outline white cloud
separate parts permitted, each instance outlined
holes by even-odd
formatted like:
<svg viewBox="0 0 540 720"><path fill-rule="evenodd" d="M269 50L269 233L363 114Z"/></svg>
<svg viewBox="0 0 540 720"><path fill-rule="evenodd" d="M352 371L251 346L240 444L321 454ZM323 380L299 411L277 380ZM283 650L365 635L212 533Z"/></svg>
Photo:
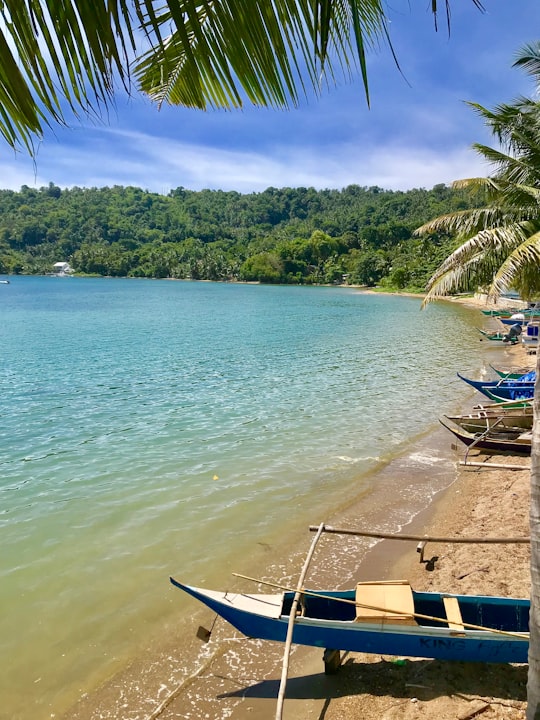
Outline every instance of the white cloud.
<svg viewBox="0 0 540 720"><path fill-rule="evenodd" d="M240 191L244 193L261 191L268 187L290 187L341 188L351 184L366 186L376 185L385 189L404 190L416 187L430 188L437 183L449 183L456 179L487 174L488 170L472 150L464 147L429 149L407 144L387 143L369 147L363 139L359 144L338 142L326 146L323 153L316 147L302 147L276 146L266 153L222 149L185 143L141 133L88 129L95 142L86 142L84 147L72 147L60 144L42 147L37 163L37 175L29 158L18 157L14 162L0 163L4 187L18 189L23 184L38 187L53 182L62 187L77 185L84 187L122 185L132 185L165 194L172 188L182 186L195 190L206 188ZM104 139L108 150L106 155L99 149Z"/></svg>

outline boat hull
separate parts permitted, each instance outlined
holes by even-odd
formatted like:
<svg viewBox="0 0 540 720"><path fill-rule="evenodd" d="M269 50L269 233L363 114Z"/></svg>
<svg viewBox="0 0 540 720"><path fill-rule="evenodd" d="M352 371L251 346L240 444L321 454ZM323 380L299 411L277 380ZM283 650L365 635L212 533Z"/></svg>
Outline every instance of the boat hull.
<svg viewBox="0 0 540 720"><path fill-rule="evenodd" d="M510 431L521 432L531 430L533 426L534 415L532 406L519 408L510 408L500 407L499 409L485 410L481 410L476 413L465 414L454 416L444 416L450 421L470 433L482 433L489 429L495 432L506 432Z"/></svg>
<svg viewBox="0 0 540 720"><path fill-rule="evenodd" d="M454 427L449 425L440 418L441 424L463 443L470 447L472 446L489 454L504 454L530 456L531 452L532 439L529 433L523 432L526 437L521 438L519 431L516 433L508 433L508 438L503 437L504 431L488 434L484 437L470 433L460 427Z"/></svg>
<svg viewBox="0 0 540 720"><path fill-rule="evenodd" d="M388 622L356 622L352 620L321 619L299 616L294 621L292 641L297 644L339 650L398 656L417 657L461 661L526 663L528 651L528 634L518 637L482 630L455 631L443 626L399 625ZM173 584L203 603L248 637L280 642L286 641L289 617L279 612L284 596L242 595L204 590L182 584L171 578ZM500 602L509 604L507 610L521 616L521 621L528 616L529 604L527 600L512 600L500 598ZM354 592L349 591L345 593L325 593L329 598L342 597L354 597ZM245 606L246 598L254 603L254 609L260 604L260 612ZM269 597L280 598L268 613ZM442 597L436 593L415 593L419 595Z"/></svg>
<svg viewBox="0 0 540 720"><path fill-rule="evenodd" d="M491 400L498 403L511 401L530 400L534 399L534 386L530 387L504 386L499 385L495 387L485 387L481 392Z"/></svg>
<svg viewBox="0 0 540 720"><path fill-rule="evenodd" d="M474 380L457 373L458 377L481 393L489 397L488 393L494 392L503 397L507 394L510 396L506 399L512 400L526 398L531 398L534 392L535 378L535 374L528 374L522 377L532 379L514 379L508 380L502 379L490 381L486 380ZM517 393L516 397L511 396Z"/></svg>

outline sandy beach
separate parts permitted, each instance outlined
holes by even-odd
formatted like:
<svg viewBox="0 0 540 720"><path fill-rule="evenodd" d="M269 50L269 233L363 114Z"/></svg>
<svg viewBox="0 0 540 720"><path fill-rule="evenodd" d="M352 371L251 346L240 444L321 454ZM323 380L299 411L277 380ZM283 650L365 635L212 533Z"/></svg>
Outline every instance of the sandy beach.
<svg viewBox="0 0 540 720"><path fill-rule="evenodd" d="M516 720L525 717L527 666L443 662L350 653L344 656L342 666L336 675L324 675L321 650L296 647L291 654L283 719L302 718L312 720L384 720L437 718L441 720L467 720L478 715L486 719ZM362 579L407 579L415 589L451 592L526 597L529 593L529 544L427 544L422 563L414 543L383 541L376 546L358 569ZM453 537L521 537L529 535L529 458L490 457L488 462L523 466L523 470L458 465L466 449L462 445L456 451L449 481L428 508L416 518L406 532L428 536ZM126 717L165 720L195 718L243 720L272 720L275 716L283 650L281 644L259 643L255 645L262 666L274 668L262 681L255 661L247 673L238 661L235 645L229 647L188 681L193 698L188 703L184 692L177 692L172 686L161 687L158 706L153 702L147 713L131 712L126 698ZM100 707L90 707L84 701L68 716L71 720L119 717L118 694L111 688L110 705L103 695ZM504 349L505 366L535 367L536 356L527 354L521 345ZM458 301L485 308L483 300L463 298ZM155 694L148 678L141 678L141 684L148 682L149 695ZM220 694L216 697L215 682L220 680ZM226 703L227 698L235 698L235 704ZM224 632L235 635L228 627Z"/></svg>

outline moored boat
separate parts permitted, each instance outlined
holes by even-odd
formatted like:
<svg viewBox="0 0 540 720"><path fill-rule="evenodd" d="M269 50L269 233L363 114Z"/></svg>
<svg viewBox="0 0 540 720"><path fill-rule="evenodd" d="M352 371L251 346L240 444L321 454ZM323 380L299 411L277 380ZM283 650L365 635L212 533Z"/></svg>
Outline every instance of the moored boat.
<svg viewBox="0 0 540 720"><path fill-rule="evenodd" d="M416 592L405 582L358 583L355 589L343 591L320 591L302 590L299 614L295 614L292 632L292 643L336 650L448 660L490 662L527 662L529 635L528 621L530 600L499 597L445 594L434 592ZM183 584L171 578L174 585L206 605L247 637L282 642L286 639L295 592L288 589L276 594L212 591Z"/></svg>
<svg viewBox="0 0 540 720"><path fill-rule="evenodd" d="M526 326L530 322L530 317L526 317L524 314L520 313L519 314L513 315L509 317L504 317L500 316L497 318L503 325L508 326L519 325L522 327Z"/></svg>
<svg viewBox="0 0 540 720"><path fill-rule="evenodd" d="M508 333L500 332L490 332L477 328L481 335L482 335L487 339L491 341L495 341L499 342L508 343L512 345L518 344L519 340L517 337L509 337Z"/></svg>
<svg viewBox="0 0 540 720"><path fill-rule="evenodd" d="M502 379L508 380L521 378L529 372L530 372L530 368L511 368L507 370L500 368L498 368L490 364L490 366L495 373Z"/></svg>
<svg viewBox="0 0 540 720"><path fill-rule="evenodd" d="M474 406L475 410L483 411L500 410L501 408L508 409L528 408L532 408L533 398L529 399L505 401L501 399L497 402L487 403L480 403Z"/></svg>
<svg viewBox="0 0 540 720"><path fill-rule="evenodd" d="M504 397L506 392L519 391L524 391L525 394L514 397L510 394L506 399L511 400L518 399L522 397L529 398L533 395L536 376L536 372L532 371L516 379L504 379L500 378L496 380L474 380L457 373L458 377L471 386L483 394L491 398L491 395L488 395L488 391L494 392L500 397Z"/></svg>
<svg viewBox="0 0 540 720"><path fill-rule="evenodd" d="M518 428L512 430L508 429L504 429L499 432L493 429L490 429L479 433L469 432L460 426L450 425L441 418L439 419L441 424L453 434L457 438L466 445L480 450L489 454L531 455L532 433Z"/></svg>
<svg viewBox="0 0 540 720"><path fill-rule="evenodd" d="M483 410L473 413L452 416L444 415L447 419L469 432L475 433L479 432L482 433L490 429L494 431L514 431L518 432L532 429L534 417L532 404L522 408L495 409L487 411Z"/></svg>
<svg viewBox="0 0 540 720"><path fill-rule="evenodd" d="M534 385L532 386L517 387L514 385L510 386L497 386L492 388L488 387L483 390L483 394L495 403L506 403L510 401L532 401L534 397Z"/></svg>

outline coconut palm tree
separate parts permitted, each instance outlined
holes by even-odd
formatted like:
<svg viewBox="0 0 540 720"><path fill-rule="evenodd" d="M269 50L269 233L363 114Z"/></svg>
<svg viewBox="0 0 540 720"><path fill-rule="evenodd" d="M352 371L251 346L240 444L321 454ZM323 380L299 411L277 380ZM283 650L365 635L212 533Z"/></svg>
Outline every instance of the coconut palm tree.
<svg viewBox="0 0 540 720"><path fill-rule="evenodd" d="M69 113L100 115L110 107L118 85L146 93L159 104L165 102L201 109L241 107L245 102L284 108L297 103L299 95L310 86L319 92L323 84L335 83L338 70L346 75L360 71L369 103L365 51L374 43L388 40L383 0L164 0L161 4L150 0L66 0L60 4L55 0L3 0L0 4L0 133L9 146L33 152L34 140L41 138L45 125L64 124ZM430 0L435 20L440 2ZM444 8L449 19L449 0L444 0ZM481 10L481 0L471 0Z"/></svg>
<svg viewBox="0 0 540 720"><path fill-rule="evenodd" d="M445 215L428 222L416 231L417 235L444 232L454 235L461 244L439 267L428 283L425 304L460 287L484 285L487 277L491 280L489 294L495 300L506 287L515 286L527 300L540 292L540 275L538 268L540 257L540 103L526 99L521 99L513 105L501 105L493 111L471 103L502 144L498 150L478 143L473 146L484 158L496 167L495 174L487 178L475 178L453 182L454 188L468 188L479 193L486 202L482 207Z"/></svg>
<svg viewBox="0 0 540 720"><path fill-rule="evenodd" d="M447 215L427 223L416 231L419 235L442 231L454 234L462 243L442 264L429 281L425 304L460 287L470 287L491 278L488 294L493 299L497 299L505 287L515 286L525 298L540 293L540 102L520 97L514 104L500 106L491 111L475 104L471 105L484 119L501 146L495 149L481 144L473 146L494 168L494 174L488 178L467 180L454 183L455 187L470 187L484 194L485 204L480 208ZM534 407L534 421L531 466L531 496L530 519L531 553L531 597L529 663L527 694L527 720L538 720L540 713L540 357L538 354ZM514 64L524 68L540 86L540 42L524 47Z"/></svg>

